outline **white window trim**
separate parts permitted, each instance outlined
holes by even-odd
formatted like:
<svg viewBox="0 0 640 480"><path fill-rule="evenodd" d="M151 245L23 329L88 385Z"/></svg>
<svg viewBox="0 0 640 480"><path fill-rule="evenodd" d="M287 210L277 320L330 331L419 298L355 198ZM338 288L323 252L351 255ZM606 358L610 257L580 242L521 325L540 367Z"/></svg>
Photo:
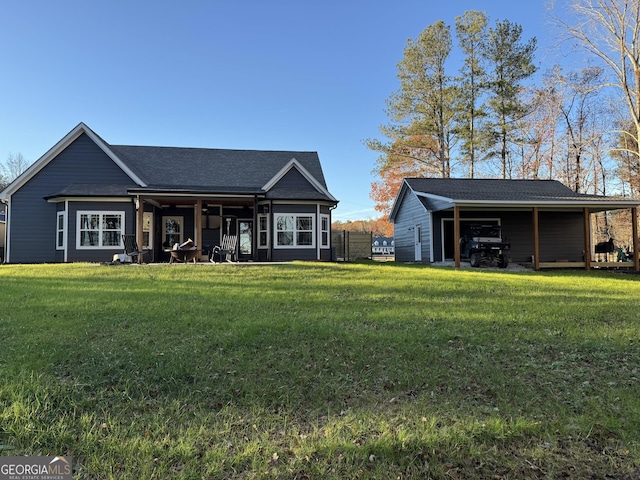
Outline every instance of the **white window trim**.
<svg viewBox="0 0 640 480"><path fill-rule="evenodd" d="M125 212L123 211L79 210L76 213L76 250L113 250L123 247L121 235L124 233L125 225ZM82 215L100 215L101 219L99 223L99 245L95 246L85 246L81 245L81 219ZM106 215L121 215L121 227L118 245L114 245L102 246L102 217Z"/></svg>
<svg viewBox="0 0 640 480"><path fill-rule="evenodd" d="M56 218L56 250L60 251L64 251L66 248L67 238L66 240L67 232L66 215L66 211L57 211ZM59 244L60 233L62 233L62 244ZM60 218L62 218L62 228L60 228Z"/></svg>
<svg viewBox="0 0 640 480"><path fill-rule="evenodd" d="M268 249L270 245L269 246L270 240L269 232L270 218L270 214L259 214L258 217L257 234L258 249ZM260 243L261 233L265 233L266 240L266 244L261 245ZM263 230L260 229L261 225L261 219L266 219L266 228Z"/></svg>
<svg viewBox="0 0 640 480"><path fill-rule="evenodd" d="M330 248L331 237L330 232L331 230L330 215L322 214L321 213L320 218L319 239L319 241L321 248ZM325 243L322 242L322 235L326 232L327 234L327 242ZM327 223L327 230L323 229L323 224L324 219Z"/></svg>
<svg viewBox="0 0 640 480"><path fill-rule="evenodd" d="M275 249L315 249L317 240L316 239L317 234L316 227L316 216L312 213L274 213L273 244ZM277 217L288 216L293 217L294 222L293 239L293 245L279 245L278 240ZM301 217L311 218L311 235L312 243L309 245L297 245L297 235L298 231L295 226L297 225L297 219Z"/></svg>

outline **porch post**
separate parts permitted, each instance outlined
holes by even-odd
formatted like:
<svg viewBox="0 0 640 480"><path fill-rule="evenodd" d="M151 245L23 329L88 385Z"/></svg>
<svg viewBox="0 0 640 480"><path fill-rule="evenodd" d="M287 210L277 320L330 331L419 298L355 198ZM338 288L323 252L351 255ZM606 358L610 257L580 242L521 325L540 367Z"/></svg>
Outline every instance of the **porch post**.
<svg viewBox="0 0 640 480"><path fill-rule="evenodd" d="M258 200L257 195L254 195L253 212L253 219L252 240L251 238L252 244L252 252L253 260L256 261L258 260L258 230L259 226L258 215Z"/></svg>
<svg viewBox="0 0 640 480"><path fill-rule="evenodd" d="M195 233L196 237L195 241L196 247L200 249L200 253L198 255L199 259L203 261L203 257L202 248L203 247L202 240L202 226L203 228L202 219L202 200L198 199L196 202L195 223L196 232Z"/></svg>
<svg viewBox="0 0 640 480"><path fill-rule="evenodd" d="M144 246L144 237L143 233L144 223L144 200L139 195L137 198L137 204L138 206L136 220L136 242L141 253ZM138 263L143 263L143 255L139 253L138 258Z"/></svg>
<svg viewBox="0 0 640 480"><path fill-rule="evenodd" d="M584 242L585 250L584 258L585 262L585 269L590 271L591 265L591 217L589 208L586 206L583 210L584 220L584 234L585 238Z"/></svg>
<svg viewBox="0 0 640 480"><path fill-rule="evenodd" d="M454 250L455 268L460 268L460 258L461 254L460 247L460 209L458 205L454 205Z"/></svg>
<svg viewBox="0 0 640 480"><path fill-rule="evenodd" d="M633 251L634 271L639 273L640 269L640 254L639 249L638 228L638 208L633 206L631 210L632 222L632 237Z"/></svg>
<svg viewBox="0 0 640 480"><path fill-rule="evenodd" d="M540 270L540 259L539 236L539 214L538 207L533 207L532 216L533 216L534 250L534 270Z"/></svg>

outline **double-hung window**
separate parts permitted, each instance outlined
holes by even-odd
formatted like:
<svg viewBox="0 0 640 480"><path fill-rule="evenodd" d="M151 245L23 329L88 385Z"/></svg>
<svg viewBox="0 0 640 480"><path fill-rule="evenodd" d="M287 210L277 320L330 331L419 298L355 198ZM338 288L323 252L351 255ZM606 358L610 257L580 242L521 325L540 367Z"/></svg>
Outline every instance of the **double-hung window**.
<svg viewBox="0 0 640 480"><path fill-rule="evenodd" d="M321 230L320 234L321 240L321 247L328 247L330 238L330 217L327 215L320 215L321 226Z"/></svg>
<svg viewBox="0 0 640 480"><path fill-rule="evenodd" d="M125 212L78 211L77 216L77 249L95 249L106 248L112 249L122 245L121 240L124 228L125 220Z"/></svg>
<svg viewBox="0 0 640 480"><path fill-rule="evenodd" d="M56 228L56 250L64 250L66 245L66 211L57 211Z"/></svg>
<svg viewBox="0 0 640 480"><path fill-rule="evenodd" d="M269 220L268 215L258 215L258 248L266 248L269 246L268 241L268 230Z"/></svg>
<svg viewBox="0 0 640 480"><path fill-rule="evenodd" d="M275 216L275 246L279 248L314 247L314 215L279 214Z"/></svg>

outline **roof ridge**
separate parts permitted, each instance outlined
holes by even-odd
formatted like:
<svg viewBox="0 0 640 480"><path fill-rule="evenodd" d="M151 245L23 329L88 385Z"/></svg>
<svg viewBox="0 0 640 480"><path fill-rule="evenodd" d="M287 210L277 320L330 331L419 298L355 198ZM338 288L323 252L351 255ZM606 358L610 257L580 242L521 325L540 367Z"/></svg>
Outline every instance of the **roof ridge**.
<svg viewBox="0 0 640 480"><path fill-rule="evenodd" d="M193 150L221 151L234 152L253 152L276 153L306 153L317 154L317 150L293 150L271 149L251 149L231 148L209 147L196 147L188 146L189 147L178 146L142 145L109 144L111 147L118 148L138 148L161 149L170 149Z"/></svg>

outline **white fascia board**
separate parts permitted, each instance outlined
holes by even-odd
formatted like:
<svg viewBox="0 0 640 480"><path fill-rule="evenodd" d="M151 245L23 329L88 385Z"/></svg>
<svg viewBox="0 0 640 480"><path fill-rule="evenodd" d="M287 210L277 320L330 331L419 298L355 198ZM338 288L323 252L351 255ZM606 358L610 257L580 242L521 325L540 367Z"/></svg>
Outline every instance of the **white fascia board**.
<svg viewBox="0 0 640 480"><path fill-rule="evenodd" d="M88 127L83 123L81 123L85 132L104 152L108 156L126 173L128 177L137 184L142 187L147 187L146 183L141 179L132 171L130 169L108 146L105 142Z"/></svg>
<svg viewBox="0 0 640 480"><path fill-rule="evenodd" d="M394 201L390 212L387 220L391 223L395 223L395 217L400 204L406 193L407 189L413 191L407 181L403 178L403 182Z"/></svg>
<svg viewBox="0 0 640 480"><path fill-rule="evenodd" d="M468 200L453 200L454 205L462 206L473 206L477 207L488 206L520 207L524 206L531 207L537 207L559 208L568 207L601 208L605 207L616 208L628 208L640 206L640 200L627 199L629 200L606 199L600 200L588 199L582 200L570 200L560 201L556 200L542 201L513 201L491 200L476 201Z"/></svg>
<svg viewBox="0 0 640 480"><path fill-rule="evenodd" d="M328 191L328 190L321 185L314 176L309 173L294 157L262 187L262 190L268 191L276 185L292 168L296 168L314 188L328 197L333 201L337 201Z"/></svg>
<svg viewBox="0 0 640 480"><path fill-rule="evenodd" d="M100 148L135 182L142 187L146 187L146 184L125 165L111 150L106 143L87 126L82 121L64 137L36 161L32 164L3 191L0 198L5 199L14 193L19 189L41 170L51 161L65 149L83 133L87 134L94 142Z"/></svg>

